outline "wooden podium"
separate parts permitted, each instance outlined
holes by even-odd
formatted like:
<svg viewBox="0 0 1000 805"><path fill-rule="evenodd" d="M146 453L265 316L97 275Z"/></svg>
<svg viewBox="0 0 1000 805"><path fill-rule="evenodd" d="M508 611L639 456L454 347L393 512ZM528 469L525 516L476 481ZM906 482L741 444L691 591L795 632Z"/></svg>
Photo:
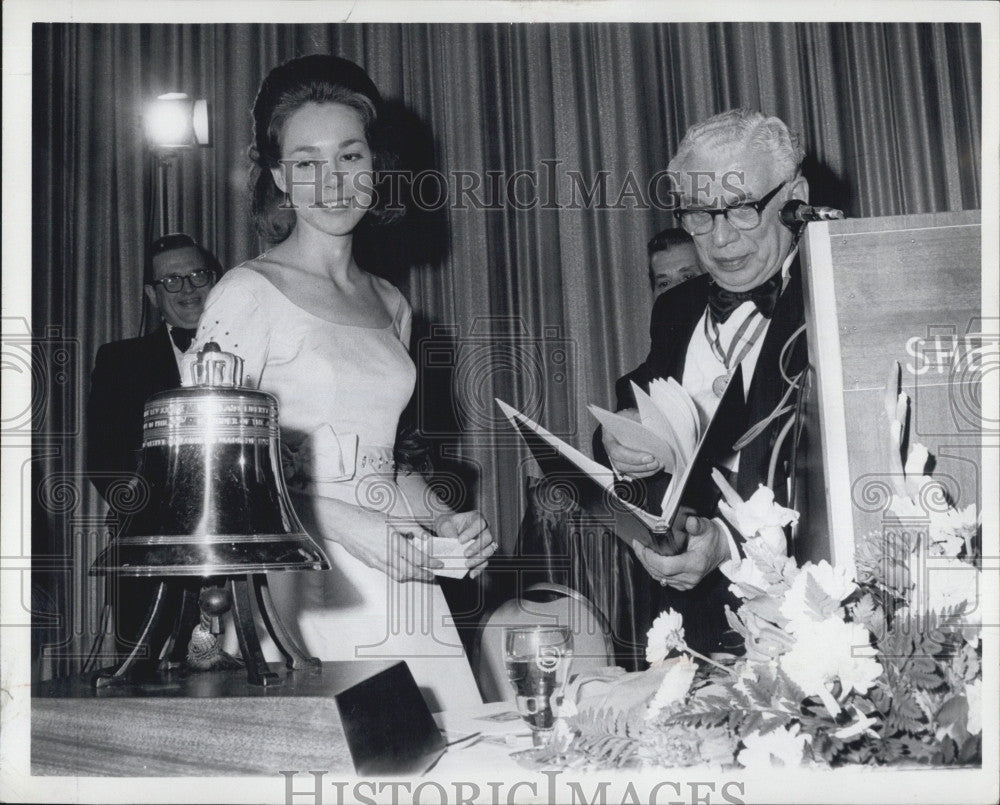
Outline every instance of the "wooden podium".
<svg viewBox="0 0 1000 805"><path fill-rule="evenodd" d="M998 341L998 319L982 317L980 212L961 212L810 223L802 242L803 278L811 371L806 400L806 458L798 505L803 516L795 549L799 561L827 559L835 563L853 563L854 534L883 529L883 518L891 493L883 394L894 360L901 364L903 389L912 399L910 441L924 444L937 458L933 476L943 483L956 506L982 502L980 464L984 433L996 439L998 422L983 422L980 406L984 361Z"/></svg>

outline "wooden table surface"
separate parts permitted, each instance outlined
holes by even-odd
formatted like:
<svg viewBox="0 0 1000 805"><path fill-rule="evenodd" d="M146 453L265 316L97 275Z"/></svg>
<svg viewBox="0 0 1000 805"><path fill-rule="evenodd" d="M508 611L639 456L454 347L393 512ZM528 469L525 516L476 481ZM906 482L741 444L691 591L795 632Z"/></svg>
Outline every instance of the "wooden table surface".
<svg viewBox="0 0 1000 805"><path fill-rule="evenodd" d="M282 685L262 687L248 685L244 671L199 673L95 690L88 676L54 680L35 686L32 698L31 772L38 775L187 776L264 774L275 775L284 770L317 769L352 774L353 767L334 695L393 664L380 661L324 662L321 670L287 672L275 666L286 677Z"/></svg>

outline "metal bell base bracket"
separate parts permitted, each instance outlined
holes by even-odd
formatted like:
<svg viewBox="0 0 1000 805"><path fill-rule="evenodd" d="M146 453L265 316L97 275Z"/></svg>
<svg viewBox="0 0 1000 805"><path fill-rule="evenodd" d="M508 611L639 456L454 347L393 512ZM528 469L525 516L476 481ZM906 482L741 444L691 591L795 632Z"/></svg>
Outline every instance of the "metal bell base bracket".
<svg viewBox="0 0 1000 805"><path fill-rule="evenodd" d="M194 625L199 621L198 602L201 582L189 579L165 579L160 582L133 650L114 667L97 671L92 680L95 688L129 684L141 679L158 677L185 668L187 647ZM291 636L277 614L270 594L266 574L252 574L230 578L226 582L232 603L233 620L249 684L260 686L280 685L284 679L269 668L264 658L255 624L255 615L257 611L289 670L321 667L320 661L306 653ZM169 613L176 613L172 622Z"/></svg>

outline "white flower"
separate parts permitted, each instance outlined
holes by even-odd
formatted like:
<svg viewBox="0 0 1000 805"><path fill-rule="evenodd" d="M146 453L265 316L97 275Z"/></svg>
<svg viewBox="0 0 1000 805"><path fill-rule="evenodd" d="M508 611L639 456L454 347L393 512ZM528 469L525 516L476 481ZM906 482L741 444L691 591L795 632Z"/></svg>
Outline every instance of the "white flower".
<svg viewBox="0 0 1000 805"><path fill-rule="evenodd" d="M804 571L810 575L831 598L842 602L858 588L854 578L853 568L842 566L833 567L826 560L822 560L816 564L810 563L803 567Z"/></svg>
<svg viewBox="0 0 1000 805"><path fill-rule="evenodd" d="M787 542L784 529L780 526L766 525L758 528L754 539L767 545L769 549L778 554L785 554L787 551ZM793 511L787 509L783 511ZM793 512L797 516L797 512Z"/></svg>
<svg viewBox="0 0 1000 805"><path fill-rule="evenodd" d="M713 478L723 495L719 505L721 513L746 539L759 538L763 540L778 554L785 554L786 550L783 528L798 521L799 517L798 512L775 504L772 490L761 484L748 500L743 501L718 470L713 470Z"/></svg>
<svg viewBox="0 0 1000 805"><path fill-rule="evenodd" d="M739 610L739 616L749 636L745 639L746 655L749 660L754 663L767 663L772 662L779 656L790 649L795 644L795 636L766 618L752 611L749 606L746 605Z"/></svg>
<svg viewBox="0 0 1000 805"><path fill-rule="evenodd" d="M928 515L926 508L914 502L910 497L894 494L891 498L887 509L901 518L906 519L913 519L926 518Z"/></svg>
<svg viewBox="0 0 1000 805"><path fill-rule="evenodd" d="M737 761L746 768L769 767L775 765L790 767L796 767L802 764L804 747L809 740L809 735L799 733L799 724L794 724L791 728L783 727L761 735L758 730L743 737L745 748L738 753Z"/></svg>
<svg viewBox="0 0 1000 805"><path fill-rule="evenodd" d="M980 594L980 571L975 567L955 557L937 556L928 558L926 570L922 578L918 576L913 602L920 611L939 612L944 609L958 606L963 602L969 602L971 612L965 618L971 622L978 622L978 598Z"/></svg>
<svg viewBox="0 0 1000 805"><path fill-rule="evenodd" d="M839 678L845 697L852 689L862 693L867 692L882 673L882 666L870 656L864 656L863 652L870 652L870 634L861 624L847 623L835 616L822 621L808 623L797 631L795 645L780 658L780 666L794 683L808 695L819 695L833 717L841 711L830 691L829 685Z"/></svg>
<svg viewBox="0 0 1000 805"><path fill-rule="evenodd" d="M817 612L815 607L825 605L829 609L836 610L840 603L853 593L857 588L852 571L846 566L833 567L825 560L821 560L818 564L808 563L801 568L801 572L794 578L780 609L781 614L791 621L788 628L792 631L796 631L796 624L820 620L833 612ZM824 601L823 596L827 597L831 601Z"/></svg>
<svg viewBox="0 0 1000 805"><path fill-rule="evenodd" d="M751 694L750 687L758 681L758 668L768 664L767 661L758 662L742 661L736 667L737 678L733 684L733 688L750 698Z"/></svg>
<svg viewBox="0 0 1000 805"><path fill-rule="evenodd" d="M670 661L668 669L664 675L659 687L650 703L645 716L647 720L655 717L665 708L682 701L686 697L698 667L687 655L683 655Z"/></svg>
<svg viewBox="0 0 1000 805"><path fill-rule="evenodd" d="M728 589L735 595L744 599L756 597L767 593L770 585L764 573L754 560L750 558L744 558L740 560L729 559L720 566L721 572L729 578L732 583Z"/></svg>
<svg viewBox="0 0 1000 805"><path fill-rule="evenodd" d="M646 660L653 666L662 663L671 649L675 648L682 649L686 648L683 625L683 617L674 610L670 609L657 616L647 634Z"/></svg>
<svg viewBox="0 0 1000 805"><path fill-rule="evenodd" d="M967 724L967 731L971 734L975 735L980 733L982 729L982 680L978 679L973 683L966 684L965 691L966 699L968 707Z"/></svg>
<svg viewBox="0 0 1000 805"><path fill-rule="evenodd" d="M975 505L971 504L960 511L951 506L941 510L929 502L947 500L947 493L943 485L924 472L930 458L927 448L923 444L915 443L910 447L903 473L903 484L897 484L897 494L893 495L890 501L889 509L902 518L926 519L929 524L929 537L932 553L956 556L979 525Z"/></svg>
<svg viewBox="0 0 1000 805"><path fill-rule="evenodd" d="M922 520L927 523L930 548L931 553L956 556L964 546L968 549L967 542L980 524L975 504L971 504L960 510L950 507L942 511L925 505L919 501L927 498L928 493L922 493L922 497L912 498L893 494L888 508L901 519ZM939 483L924 475L925 485ZM942 491L932 496L942 498L946 494Z"/></svg>
<svg viewBox="0 0 1000 805"><path fill-rule="evenodd" d="M952 532L939 532L937 537L931 536L930 541L930 552L934 555L941 555L951 557L957 557L965 545L965 540L960 534Z"/></svg>
<svg viewBox="0 0 1000 805"><path fill-rule="evenodd" d="M783 553L776 553L761 540L748 540L743 546L746 556L754 561L774 586L770 592L773 594L778 592L782 593L787 590L794 578L799 574L800 570L794 557L787 556Z"/></svg>
<svg viewBox="0 0 1000 805"><path fill-rule="evenodd" d="M964 546L968 549L967 541L975 532L978 526L978 517L975 504L970 504L960 511L950 506L945 512L934 511L929 514L929 536L932 546L937 547L942 554L949 556L956 556Z"/></svg>

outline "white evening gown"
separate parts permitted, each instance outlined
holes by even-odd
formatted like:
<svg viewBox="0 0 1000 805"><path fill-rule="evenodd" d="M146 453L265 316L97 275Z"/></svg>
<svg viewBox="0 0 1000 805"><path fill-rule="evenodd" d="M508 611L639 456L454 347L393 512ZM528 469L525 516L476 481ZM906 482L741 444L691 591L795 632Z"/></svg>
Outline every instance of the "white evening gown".
<svg viewBox="0 0 1000 805"><path fill-rule="evenodd" d="M190 357L209 339L244 359L244 384L271 393L278 399L282 443L297 453L309 494L333 498L405 518L409 510L394 479L391 461L398 420L414 389L415 367L407 352L412 311L400 292L387 281L375 280L388 310L395 312L388 328L374 328L337 324L314 315L297 306L249 262L226 273L210 294ZM276 573L269 576L269 584L279 615L306 650L324 660L367 659L404 659L432 708L469 707L482 702L445 598L436 581L397 583L387 575L362 563L338 544L320 537L308 512L299 512L308 532L328 551L332 571ZM271 641L262 635L265 656L270 662L282 659Z"/></svg>

